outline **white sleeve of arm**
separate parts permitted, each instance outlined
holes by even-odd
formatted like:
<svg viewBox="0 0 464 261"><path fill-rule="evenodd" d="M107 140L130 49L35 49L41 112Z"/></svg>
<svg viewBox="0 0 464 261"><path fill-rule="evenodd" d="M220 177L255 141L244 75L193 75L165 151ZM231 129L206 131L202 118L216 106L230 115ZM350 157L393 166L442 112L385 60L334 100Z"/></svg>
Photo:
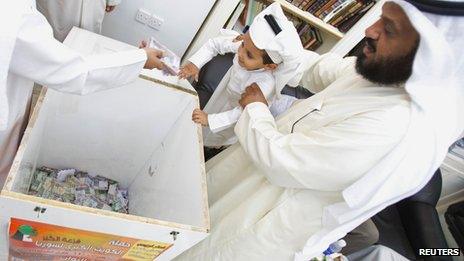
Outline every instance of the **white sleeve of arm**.
<svg viewBox="0 0 464 261"><path fill-rule="evenodd" d="M214 133L216 133L232 126L238 121L242 112L242 108L238 106L231 110L219 113L211 114L208 115L208 123L210 130Z"/></svg>
<svg viewBox="0 0 464 261"><path fill-rule="evenodd" d="M215 38L209 39L207 43L202 46L193 56L187 59L200 69L208 62L214 57L219 54L223 55L227 53L236 53L241 42L233 42L233 38L230 36L220 36Z"/></svg>
<svg viewBox="0 0 464 261"><path fill-rule="evenodd" d="M283 134L278 131L274 119L266 106L262 103L252 103L246 107L235 127L235 132L242 147L270 182L280 187L303 188L331 191L344 189L358 179L394 147L402 136L401 123L398 127L398 122L406 122L405 110L392 114L381 112L374 112L349 118L344 121L314 130L310 129L288 134Z"/></svg>
<svg viewBox="0 0 464 261"><path fill-rule="evenodd" d="M354 64L355 58L353 57L343 58L336 54L332 53L328 53L323 55L314 56L314 58L308 62L307 67L308 68L305 72L300 82L300 85L314 93L320 92L328 86L338 78L349 70L354 70Z"/></svg>
<svg viewBox="0 0 464 261"><path fill-rule="evenodd" d="M18 33L11 61L9 70L14 73L30 79L45 86L59 91L77 94L86 94L106 89L114 88L128 83L136 79L141 71L147 58L144 50L139 49L110 54L97 55L85 57L54 39L48 30L48 24L41 24L35 19L31 19L25 22Z"/></svg>

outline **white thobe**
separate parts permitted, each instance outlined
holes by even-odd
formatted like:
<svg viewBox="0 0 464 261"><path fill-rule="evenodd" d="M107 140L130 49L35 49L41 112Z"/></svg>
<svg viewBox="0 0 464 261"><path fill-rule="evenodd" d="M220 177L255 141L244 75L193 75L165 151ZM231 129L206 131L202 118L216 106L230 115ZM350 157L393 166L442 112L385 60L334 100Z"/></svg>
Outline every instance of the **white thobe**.
<svg viewBox="0 0 464 261"><path fill-rule="evenodd" d="M318 93L307 99L298 102L276 121L263 103L251 103L245 109L235 128L240 144L235 144L206 163L211 222L211 232L210 236L180 256L181 260L293 260L294 254L304 246L307 239L322 227L321 220L324 207L343 200L341 192L374 166L403 138L409 122L410 100L402 87L382 87L365 80L354 71L354 58L343 58L330 54L316 57L302 80L302 85Z"/></svg>
<svg viewBox="0 0 464 261"><path fill-rule="evenodd" d="M63 41L73 26L79 27L96 33L101 33L101 31L106 5L114 6L119 4L122 0L36 0L37 4L37 9L45 16L52 27L56 39Z"/></svg>
<svg viewBox="0 0 464 261"><path fill-rule="evenodd" d="M274 99L275 93L275 80L271 71L263 69L249 71L239 65L237 55L234 55L233 64L221 81L210 99L204 109L208 116L208 127L204 128L204 146L218 146L234 144L237 140L233 130L233 127L240 117L242 110L238 102L247 87L253 83L257 83L270 105ZM211 39L197 52L188 60L200 69L216 55L228 53L237 53L241 42L232 42L237 35L231 34L230 35L222 36Z"/></svg>
<svg viewBox="0 0 464 261"><path fill-rule="evenodd" d="M6 88L9 113L7 119L0 119L3 122L7 120L6 130L0 130L0 187L2 186L7 175L17 149L21 132L26 116L27 105L31 95L33 84L35 82L56 90L76 94L86 94L123 85L135 79L139 74L146 60L146 52L139 49L118 53L83 57L53 38L52 30L45 18L35 8L32 0L29 7L22 16L19 29L13 49L7 77L6 86L0 86L0 88Z"/></svg>

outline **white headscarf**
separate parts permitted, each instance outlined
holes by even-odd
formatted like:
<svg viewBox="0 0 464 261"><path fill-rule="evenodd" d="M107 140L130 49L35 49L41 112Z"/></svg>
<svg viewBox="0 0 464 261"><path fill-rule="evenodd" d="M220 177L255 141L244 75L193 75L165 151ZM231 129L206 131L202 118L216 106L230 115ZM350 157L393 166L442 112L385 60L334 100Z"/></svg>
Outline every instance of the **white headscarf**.
<svg viewBox="0 0 464 261"><path fill-rule="evenodd" d="M7 90L6 88L10 62L20 25L23 14L27 6L24 0L17 0L13 1L8 1L8 4L4 3L4 6L0 10L0 131L7 129L9 111L7 94Z"/></svg>
<svg viewBox="0 0 464 261"><path fill-rule="evenodd" d="M411 99L411 123L402 141L371 170L349 187L343 191L344 202L337 203L325 208L323 216L323 229L311 237L307 242L303 250L295 255L295 260L306 260L310 257L320 254L329 244L337 240L366 220L380 211L384 208L418 192L430 179L445 157L449 146L462 135L464 128L464 60L464 17L443 16L421 12L411 4L400 0L392 0L402 7L414 27L420 35L420 43L414 60L412 74L405 84L405 88Z"/></svg>
<svg viewBox="0 0 464 261"><path fill-rule="evenodd" d="M265 50L274 63L278 64L277 68L273 73L276 80L276 93L279 97L281 91L285 85L296 86L299 84L305 68L304 64L306 52L305 52L298 34L293 23L285 16L279 3L273 3L257 15L254 19L249 30L250 36L254 44L258 49ZM282 31L276 35L266 20L264 15L272 15Z"/></svg>

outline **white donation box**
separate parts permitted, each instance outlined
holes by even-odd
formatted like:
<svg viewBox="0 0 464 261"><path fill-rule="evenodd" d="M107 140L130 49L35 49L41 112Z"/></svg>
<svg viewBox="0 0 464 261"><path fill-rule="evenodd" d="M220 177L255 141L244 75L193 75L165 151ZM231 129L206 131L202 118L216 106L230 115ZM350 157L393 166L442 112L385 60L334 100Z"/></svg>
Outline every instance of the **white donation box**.
<svg viewBox="0 0 464 261"><path fill-rule="evenodd" d="M84 96L60 93L49 89L42 92L30 120L6 182L0 196L0 253L7 253L9 237L7 231L11 218L16 218L95 233L101 233L169 245L156 259L161 260L170 260L206 237L210 228L201 131L201 127L191 121L192 110L198 107L198 97L188 82L153 71L144 71L135 81L125 86ZM118 182L120 186L128 189L129 214L94 208L33 196L28 193L35 170L43 166L60 169L71 168L99 175ZM136 48L74 27L64 44L86 55L93 53L122 50ZM57 239L48 235L47 239Z"/></svg>

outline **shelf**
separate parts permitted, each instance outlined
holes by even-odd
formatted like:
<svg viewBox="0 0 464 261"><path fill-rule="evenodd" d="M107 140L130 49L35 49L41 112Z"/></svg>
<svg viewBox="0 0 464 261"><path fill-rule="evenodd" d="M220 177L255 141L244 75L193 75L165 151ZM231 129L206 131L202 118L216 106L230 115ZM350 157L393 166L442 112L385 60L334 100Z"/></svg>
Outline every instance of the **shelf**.
<svg viewBox="0 0 464 261"><path fill-rule="evenodd" d="M338 29L331 25L324 22L310 13L306 11L304 11L293 5L285 0L266 0L266 1L271 3L276 2L280 4L285 11L294 15L298 17L308 23L312 25L317 27L317 28L330 34L340 39L344 36L344 34L338 30Z"/></svg>
<svg viewBox="0 0 464 261"><path fill-rule="evenodd" d="M342 40L335 44L331 51L340 55L340 56L344 56L348 54L365 36L365 30L377 21L381 15L382 11L382 7L386 0L376 0L376 4L346 33Z"/></svg>

